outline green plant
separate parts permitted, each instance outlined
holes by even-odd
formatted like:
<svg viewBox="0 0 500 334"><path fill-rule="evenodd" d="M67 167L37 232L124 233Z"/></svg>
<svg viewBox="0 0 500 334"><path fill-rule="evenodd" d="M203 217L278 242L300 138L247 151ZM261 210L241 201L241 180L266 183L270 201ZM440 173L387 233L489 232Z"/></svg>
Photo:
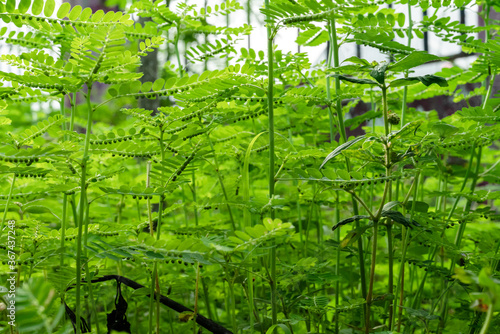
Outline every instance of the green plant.
<svg viewBox="0 0 500 334"><path fill-rule="evenodd" d="M461 330L483 334L497 325L499 241L495 222L498 218L498 96L493 88L499 65L498 23L489 12L500 12L497 3L478 0L485 26L471 27L438 15L459 8L470 8L471 1L398 1L409 10L406 16L381 2L353 1L266 0L257 14L267 27L266 52L251 49L251 2L224 1L199 7L188 2L119 2L126 12L97 11L51 0L0 1L0 42L20 47L21 53L0 55L6 69L0 73L0 183L2 272L14 272L18 297L18 327L9 326L7 316L0 316L1 332L102 333L114 330L135 333L183 333L205 329L215 333L455 333ZM412 40L430 34L478 56L469 68L443 68L438 72L416 75L417 67L445 59L414 48ZM298 28L297 44L303 47L329 47L326 60L315 65L308 53L282 52L277 38L285 28ZM435 110L417 111L408 104L436 96L468 104L441 120ZM340 63L340 49L349 42L370 47L388 56L386 62L352 56ZM164 61L156 80L142 83L139 68L145 56L154 52ZM236 28L229 16L246 8L247 22ZM157 100L160 107L152 111L141 108L138 99ZM434 14L415 22L412 12L432 9ZM364 103L371 109L357 116L353 110ZM248 48L236 48L238 41L248 34ZM12 300L2 288L2 308ZM364 134L352 136L359 127ZM146 18L137 24L132 17Z"/></svg>

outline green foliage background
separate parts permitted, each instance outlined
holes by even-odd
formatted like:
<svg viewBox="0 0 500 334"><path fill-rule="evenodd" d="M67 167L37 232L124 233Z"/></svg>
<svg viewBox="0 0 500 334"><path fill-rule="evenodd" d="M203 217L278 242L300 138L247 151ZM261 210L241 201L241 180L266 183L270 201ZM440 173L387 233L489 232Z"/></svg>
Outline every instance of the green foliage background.
<svg viewBox="0 0 500 334"><path fill-rule="evenodd" d="M7 312L0 314L1 333L54 333L85 332L84 321L94 334L108 332L107 314L119 307L114 282L90 283L107 275L119 275L146 286L134 290L121 285L132 333L187 333L204 327L198 313L222 326L220 333L465 333L498 333L500 298L498 275L500 236L498 228L499 97L493 85L500 63L499 23L488 15L500 12L498 2L477 0L485 26L468 26L434 15L415 21L378 1L268 0L258 13L267 24L268 52L234 48L236 41L251 36L252 26L214 26L206 22L248 9L234 0L202 8L187 3L135 2L125 12L97 11L51 0L0 0L0 41L21 48L21 54L1 54L0 60L12 70L0 72L0 188L2 272L17 272L17 327L8 326ZM469 68L452 67L418 77L412 74L417 66L444 59L412 48L412 38L422 38L425 31L479 56ZM300 28L296 42L302 46L329 45L328 60L314 65L307 53L284 53L272 42L280 28ZM435 96L449 96L458 101L481 95L481 106L468 106L440 120L436 111L417 111L406 104ZM350 43L365 45L387 53L388 61L379 63L353 57L339 64L338 47ZM171 55L154 82L141 82L140 59L157 51ZM470 5L470 1L400 1L408 10L451 11ZM191 309L179 314L151 298L155 291ZM207 60L216 57L228 59L225 68L207 71ZM370 111L351 118L344 117L359 103L370 103ZM138 99L159 99L158 110L141 109ZM465 96L462 85L476 83L480 87ZM361 127L366 134L348 138L347 131ZM0 306L3 310L8 302L6 282ZM408 39L406 45L394 41L395 36ZM150 18L142 24L133 21L138 17ZM188 47L181 55L180 42Z"/></svg>

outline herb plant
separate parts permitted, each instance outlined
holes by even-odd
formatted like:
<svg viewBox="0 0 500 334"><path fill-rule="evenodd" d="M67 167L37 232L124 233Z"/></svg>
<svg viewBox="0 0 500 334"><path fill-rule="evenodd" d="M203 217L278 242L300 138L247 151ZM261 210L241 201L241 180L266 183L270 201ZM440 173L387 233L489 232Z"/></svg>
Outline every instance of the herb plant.
<svg viewBox="0 0 500 334"><path fill-rule="evenodd" d="M500 66L499 26L493 17L500 9L492 0L477 0L484 26L468 26L450 20L447 12L470 7L472 1L365 1L265 0L257 14L267 27L266 52L250 49L253 33L249 22L236 26L229 21L236 11L246 11L250 18L252 4L230 0L202 7L185 2L134 1L125 11L97 11L51 0L0 0L0 40L21 51L0 55L3 68L0 84L0 186L2 273L15 272L16 298L15 324L2 312L1 333L203 333L495 333L500 326L499 241L497 197L500 173L498 148L500 99L493 85ZM429 33L478 57L471 66L443 68L440 72L415 75L418 66L446 59L412 47L412 41ZM274 41L283 29L298 29L297 45L328 48L326 60L314 65L309 53L284 53ZM435 110L417 111L408 104L432 96L468 103L440 120ZM346 44L364 45L386 54L387 61L351 57L340 63L339 49ZM166 60L153 81L144 81L140 66L147 54ZM154 111L142 108L144 98L159 102ZM351 111L358 105L369 104L369 110L356 116ZM2 310L11 302L6 289L2 289ZM407 6L406 16L386 4ZM415 22L415 11L434 12ZM250 41L247 48L235 47L242 38ZM222 17L226 25L211 24ZM1 274L4 283L13 274ZM352 135L361 126L363 135Z"/></svg>

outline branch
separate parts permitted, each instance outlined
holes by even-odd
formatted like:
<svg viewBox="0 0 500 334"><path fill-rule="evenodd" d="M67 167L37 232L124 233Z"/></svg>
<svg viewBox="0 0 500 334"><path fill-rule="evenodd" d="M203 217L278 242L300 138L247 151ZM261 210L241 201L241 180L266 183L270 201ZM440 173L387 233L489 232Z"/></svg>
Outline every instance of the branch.
<svg viewBox="0 0 500 334"><path fill-rule="evenodd" d="M205 317L197 313L195 320L199 325L211 332L215 334L233 334L231 331L220 325L212 320ZM139 289L144 288L144 286L132 280L122 276L118 275L105 275L101 277L90 281L93 283L108 281L113 279L135 290ZM194 311L183 305L165 296L161 295L159 297L161 303L171 309L179 313L186 312L194 312ZM66 289L66 291L72 290L75 286L74 284ZM145 296L149 297L150 293Z"/></svg>

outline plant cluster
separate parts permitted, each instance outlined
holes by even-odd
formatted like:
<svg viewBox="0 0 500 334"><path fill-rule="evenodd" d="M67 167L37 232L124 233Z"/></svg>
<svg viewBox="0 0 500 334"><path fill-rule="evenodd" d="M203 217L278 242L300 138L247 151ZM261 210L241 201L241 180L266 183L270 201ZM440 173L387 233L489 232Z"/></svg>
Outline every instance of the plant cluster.
<svg viewBox="0 0 500 334"><path fill-rule="evenodd" d="M186 2L134 1L125 12L97 11L51 0L0 0L0 41L21 48L20 54L0 54L0 60L12 70L0 72L0 213L1 272L16 271L16 327L9 326L7 316L0 315L1 333L182 333L207 331L222 333L494 333L500 324L494 313L500 311L498 206L500 169L498 152L500 100L492 88L500 66L499 22L489 17L500 10L493 0L477 0L485 26L468 26L437 15L470 7L471 0L386 2L408 6L408 16L397 12L382 1L352 0L266 0L259 13L267 28L267 52L235 47L237 40L251 37L251 24L215 26L212 19L252 8L231 0L201 8ZM430 33L478 57L469 68L452 67L424 75L413 75L418 66L444 59L412 47L412 40ZM328 46L327 60L314 65L307 53L285 53L273 42L280 29L299 29L298 46ZM418 111L407 104L436 96L467 102L467 106L440 120L435 110ZM377 62L352 56L340 64L339 47L351 43L368 46L387 54L387 61ZM145 81L139 68L144 58L152 54L174 59L166 61L154 81ZM227 63L218 70L208 70L209 61L219 56ZM156 110L142 108L141 99L160 101ZM356 117L349 112L363 102L370 110ZM415 10L435 12L419 21L411 19ZM349 132L361 126L364 135L348 136ZM470 105L469 99L481 96L481 105ZM10 301L2 292L2 309ZM405 44L394 41L396 35L407 40ZM478 88L466 92L471 83Z"/></svg>

